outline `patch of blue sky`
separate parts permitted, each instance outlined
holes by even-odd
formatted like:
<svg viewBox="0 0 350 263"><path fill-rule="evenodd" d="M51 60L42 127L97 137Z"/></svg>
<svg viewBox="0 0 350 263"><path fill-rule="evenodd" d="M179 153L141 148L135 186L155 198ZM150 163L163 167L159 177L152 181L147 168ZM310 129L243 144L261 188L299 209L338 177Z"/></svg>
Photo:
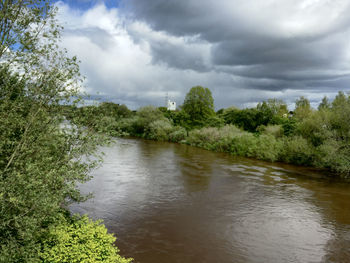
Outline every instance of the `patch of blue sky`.
<svg viewBox="0 0 350 263"><path fill-rule="evenodd" d="M72 8L82 10L87 10L93 7L98 4L102 3L108 8L115 8L119 6L119 4L120 0L55 0L55 2L62 2L67 4Z"/></svg>

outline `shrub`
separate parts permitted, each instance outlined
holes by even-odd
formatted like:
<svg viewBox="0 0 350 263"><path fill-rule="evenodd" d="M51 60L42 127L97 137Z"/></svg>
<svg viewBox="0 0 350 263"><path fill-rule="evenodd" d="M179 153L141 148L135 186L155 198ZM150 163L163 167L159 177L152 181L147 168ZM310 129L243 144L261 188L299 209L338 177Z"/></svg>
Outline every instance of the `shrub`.
<svg viewBox="0 0 350 263"><path fill-rule="evenodd" d="M282 161L299 165L312 165L314 161L315 155L315 149L311 144L310 145L306 139L300 136L293 136L295 137L285 139L284 142L284 146L282 154L281 152L281 157Z"/></svg>
<svg viewBox="0 0 350 263"><path fill-rule="evenodd" d="M234 137L247 133L242 131L238 128L232 125L227 125L220 128L209 127L203 128L199 130L195 130L191 131L187 139L187 142L192 145L201 147L212 150L221 151L229 151L229 145Z"/></svg>
<svg viewBox="0 0 350 263"><path fill-rule="evenodd" d="M54 227L51 227L47 239L43 241L43 248L40 256L43 263L72 263L76 262L87 263L101 262L110 263L128 263L132 261L132 259L127 259L122 257L118 254L119 250L114 244L116 239L112 234L108 234L104 225L99 221L93 222L85 216L80 218L73 218L72 222L63 221L62 223Z"/></svg>
<svg viewBox="0 0 350 263"><path fill-rule="evenodd" d="M269 125L265 126L263 125L258 127L258 131L262 133L263 134L267 135L271 135L275 137L275 138L279 138L283 136L284 132L282 125Z"/></svg>
<svg viewBox="0 0 350 263"><path fill-rule="evenodd" d="M234 155L238 155L241 156L254 158L269 161L274 161L278 160L283 147L283 143L279 140L277 140L274 136L270 135L264 135L258 136L250 133L246 133L238 137L233 138L230 144L229 152Z"/></svg>
<svg viewBox="0 0 350 263"><path fill-rule="evenodd" d="M230 153L241 156L250 157L254 157L254 152L256 147L257 139L253 134L247 133L240 137L236 137L232 139L230 147Z"/></svg>
<svg viewBox="0 0 350 263"><path fill-rule="evenodd" d="M169 135L169 140L173 142L179 142L183 141L186 137L187 136L187 132L185 128L179 126L175 126L173 129L173 130Z"/></svg>
<svg viewBox="0 0 350 263"><path fill-rule="evenodd" d="M350 173L350 148L349 144L341 144L343 142L332 139L327 139L323 144L318 147L316 152L317 154L317 158L315 162L316 166L324 168L328 168L343 175L345 177L349 177Z"/></svg>
<svg viewBox="0 0 350 263"><path fill-rule="evenodd" d="M169 135L173 130L174 127L168 119L159 119L161 120L157 120L150 123L145 132L145 137L150 139L157 140L166 141L169 139Z"/></svg>
<svg viewBox="0 0 350 263"><path fill-rule="evenodd" d="M283 142L277 139L273 135L269 134L263 134L257 138L256 146L255 150L254 155L253 157L259 159L273 162L278 160L280 156L281 152L283 148Z"/></svg>

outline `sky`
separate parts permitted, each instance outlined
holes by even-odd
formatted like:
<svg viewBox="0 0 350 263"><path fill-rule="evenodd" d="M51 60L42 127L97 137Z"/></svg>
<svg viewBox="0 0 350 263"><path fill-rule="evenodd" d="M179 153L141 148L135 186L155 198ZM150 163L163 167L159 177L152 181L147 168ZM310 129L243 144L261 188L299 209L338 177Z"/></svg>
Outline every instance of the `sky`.
<svg viewBox="0 0 350 263"><path fill-rule="evenodd" d="M309 99L315 108L325 95L332 99L340 91L347 92L350 88L350 6L350 0L154 0L64 0L56 3L59 8L58 18L64 29L61 46L68 50L70 55L76 55L81 62L81 72L86 78L84 89L91 97L126 105L133 110L146 105L164 106L166 95L180 106L190 88L198 85L209 88L212 92L216 109L236 106L241 108L254 107L257 103L270 98L283 99L291 108L298 97L303 96Z"/></svg>

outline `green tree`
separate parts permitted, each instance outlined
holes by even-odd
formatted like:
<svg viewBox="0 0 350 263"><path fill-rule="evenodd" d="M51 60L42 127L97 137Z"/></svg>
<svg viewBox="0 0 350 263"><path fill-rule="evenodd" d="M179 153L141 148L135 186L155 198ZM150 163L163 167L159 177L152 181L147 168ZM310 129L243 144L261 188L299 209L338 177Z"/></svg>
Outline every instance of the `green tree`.
<svg viewBox="0 0 350 263"><path fill-rule="evenodd" d="M335 98L332 103L331 112L331 116L330 121L332 129L336 132L337 136L337 139L342 141L345 143L350 143L350 98L343 93L344 92L339 92L337 96Z"/></svg>
<svg viewBox="0 0 350 263"><path fill-rule="evenodd" d="M305 118L310 115L312 111L309 100L306 98L302 96L300 98L296 100L295 104L296 106L294 112L296 118L300 119L300 120Z"/></svg>
<svg viewBox="0 0 350 263"><path fill-rule="evenodd" d="M191 88L191 90L187 94L185 98L184 102L182 106L182 110L189 116L190 120L191 126L195 127L196 126L203 126L208 118L215 115L214 106L214 102L211 91L207 88L205 88L200 86L196 86Z"/></svg>
<svg viewBox="0 0 350 263"><path fill-rule="evenodd" d="M47 237L49 227L59 223L61 213L70 202L85 200L77 188L77 183L89 180L88 172L97 164L88 158L102 141L99 136L79 124L73 125L67 122L64 113L67 108L62 106L77 104L81 83L81 79L76 58L67 58L65 50L60 50L58 46L61 27L55 21L55 10L48 0L24 0L22 1L0 1L0 8L0 112L0 262L38 262L41 241Z"/></svg>
<svg viewBox="0 0 350 263"><path fill-rule="evenodd" d="M0 18L1 16L0 25L0 57L6 55L16 54L15 56L17 59L20 53L38 51L38 43L41 38L45 38L49 39L50 35L43 34L44 31L52 33L57 33L58 26L52 22L54 21L55 11L49 1L43 0L13 0L11 1L0 1ZM52 28L48 30L47 25L52 25Z"/></svg>
<svg viewBox="0 0 350 263"><path fill-rule="evenodd" d="M318 107L318 110L329 110L331 108L331 104L328 99L327 96L324 96L321 102Z"/></svg>
<svg viewBox="0 0 350 263"><path fill-rule="evenodd" d="M266 112L266 115L271 115L271 118L276 115L280 117L281 117L285 114L288 113L288 109L286 104L281 100L275 99L269 99L266 101L261 102L263 103L258 103L257 108L260 111Z"/></svg>
<svg viewBox="0 0 350 263"><path fill-rule="evenodd" d="M347 99L348 99L346 95L343 93L345 92L339 91L337 95L333 101L332 103L332 107L333 109L340 108L341 108L347 104Z"/></svg>

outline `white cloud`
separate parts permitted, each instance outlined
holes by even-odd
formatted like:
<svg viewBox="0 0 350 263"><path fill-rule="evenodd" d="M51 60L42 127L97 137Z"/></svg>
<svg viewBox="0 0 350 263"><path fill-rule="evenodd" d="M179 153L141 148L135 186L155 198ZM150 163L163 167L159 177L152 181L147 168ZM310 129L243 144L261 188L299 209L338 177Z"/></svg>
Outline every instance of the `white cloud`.
<svg viewBox="0 0 350 263"><path fill-rule="evenodd" d="M335 68L312 68L308 69L288 68L279 76L269 76L270 72L264 66L250 65L215 65L213 57L218 43L205 37L206 31L191 34L174 34L165 30L156 30L141 20L132 20L124 15L122 10L114 8L108 9L103 4L99 4L85 11L70 8L66 3L58 3L60 11L58 17L65 28L62 45L67 48L71 55L76 55L81 61L81 72L87 77L86 90L91 95L99 94L107 100L125 104L133 109L150 104L163 106L166 93L180 105L191 86L200 85L211 88L218 109L232 105L243 106L252 105L264 99L275 97L291 103L298 97L303 95L313 100L323 98L319 91L323 91L331 97L339 90L332 91L328 86L323 87L319 82L309 79L305 82L301 81L303 75L310 76L314 74L317 80L322 74L334 76L350 73L346 62L350 62L350 49L343 43L349 31L336 31L331 38L323 38L318 43L309 42L307 51L316 47L313 55L320 61L328 61L330 56L334 58ZM225 27L232 26L236 28L245 27L241 32L263 30L258 34L297 38L322 35L339 26L345 18L338 19L343 15L341 11L345 6L342 1L334 0L339 4L327 9L328 2L324 0L292 1L266 1L255 4L251 1L234 1L235 8L230 7L234 2L219 0L215 5L210 1L204 1L202 5L218 16L218 24L229 21ZM300 80L294 81L283 80L283 73ZM323 53L325 50L337 47L337 51ZM334 80L333 84L338 82L344 84L344 80ZM217 30L222 30L221 35L225 36L224 30L218 26ZM293 55L296 50L291 48L289 53ZM230 53L221 53L229 59ZM230 45L224 47L230 52ZM342 57L347 54L347 61ZM271 59L275 64L276 57ZM252 38L252 42L260 40ZM278 63L275 68L280 69ZM289 83L294 86L288 88ZM266 59L263 54L261 59ZM308 61L302 58L302 62Z"/></svg>

